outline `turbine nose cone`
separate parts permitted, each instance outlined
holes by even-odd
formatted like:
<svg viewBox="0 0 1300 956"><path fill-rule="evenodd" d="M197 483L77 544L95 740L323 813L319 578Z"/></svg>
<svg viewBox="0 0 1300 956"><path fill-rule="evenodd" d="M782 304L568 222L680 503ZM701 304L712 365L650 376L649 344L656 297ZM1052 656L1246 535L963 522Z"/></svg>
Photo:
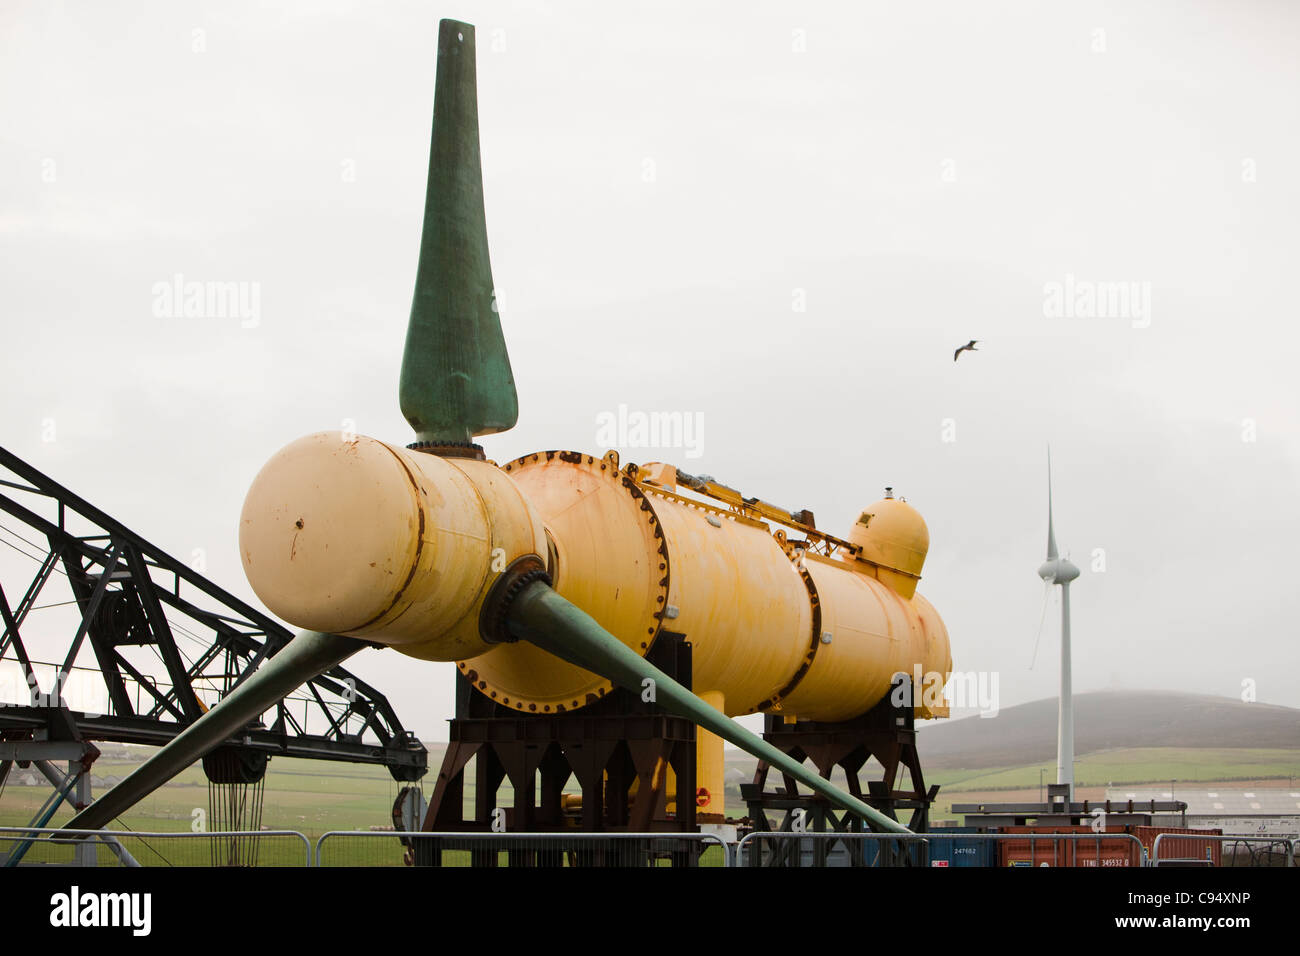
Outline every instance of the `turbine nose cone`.
<svg viewBox="0 0 1300 956"><path fill-rule="evenodd" d="M1079 577L1081 571L1066 558L1056 558L1044 562L1038 570L1038 576L1046 582L1054 584L1064 584L1072 581Z"/></svg>
<svg viewBox="0 0 1300 956"><path fill-rule="evenodd" d="M300 627L335 633L357 631L390 607L395 592L410 574L419 512L412 475L382 442L362 437L344 441L338 432L321 432L297 440L275 454L256 477L246 497L240 522L240 551L245 573L258 598L277 616Z"/></svg>
<svg viewBox="0 0 1300 956"><path fill-rule="evenodd" d="M447 459L360 436L344 438L334 430L297 439L272 457L253 481L241 513L240 548L245 574L258 597L275 615L299 627L382 643L424 660L464 660L489 650L477 619L488 588L517 558L548 553L544 527L512 481L492 463L470 459Z"/></svg>

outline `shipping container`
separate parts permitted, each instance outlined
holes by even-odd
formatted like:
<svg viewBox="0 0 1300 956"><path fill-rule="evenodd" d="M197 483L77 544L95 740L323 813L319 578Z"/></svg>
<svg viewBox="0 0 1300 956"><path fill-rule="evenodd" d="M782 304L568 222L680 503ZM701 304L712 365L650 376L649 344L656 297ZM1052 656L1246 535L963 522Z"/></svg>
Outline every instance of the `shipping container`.
<svg viewBox="0 0 1300 956"><path fill-rule="evenodd" d="M1001 828L998 832L1005 834L1026 834L1024 839L997 840L998 865L1014 867L1047 866L1117 868L1140 867L1142 863L1142 847L1127 835L1123 825L1109 825L1101 832L1094 831L1091 826L1013 826ZM1085 835L1081 838L1052 840L1054 834Z"/></svg>
<svg viewBox="0 0 1300 956"><path fill-rule="evenodd" d="M1176 860L1182 862L1194 861L1201 864L1217 867L1221 865L1222 841L1210 839L1194 839L1195 835L1222 835L1222 829L1202 829L1156 826L1133 826L1131 831L1141 842L1149 858L1154 859L1154 843L1159 834L1188 834L1188 838L1166 836L1160 840L1160 859L1166 862Z"/></svg>
<svg viewBox="0 0 1300 956"><path fill-rule="evenodd" d="M988 867L997 865L997 841L986 839L962 839L958 834L976 834L984 832L975 827L942 827L926 833L929 852L928 865L932 867Z"/></svg>

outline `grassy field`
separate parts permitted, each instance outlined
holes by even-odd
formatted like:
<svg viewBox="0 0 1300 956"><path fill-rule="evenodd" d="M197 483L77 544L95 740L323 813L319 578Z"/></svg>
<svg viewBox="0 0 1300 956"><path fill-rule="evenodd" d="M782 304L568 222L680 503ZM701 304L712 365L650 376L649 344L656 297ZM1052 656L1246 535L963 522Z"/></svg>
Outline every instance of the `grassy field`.
<svg viewBox="0 0 1300 956"><path fill-rule="evenodd" d="M382 767L275 758L270 762L266 778L262 827L299 831L313 841L329 829L368 829L374 826L391 825L390 809L400 787ZM167 832L190 831L199 821L209 830L215 830L217 821L209 819L208 785L200 766L192 767L148 797L112 825L112 829ZM127 849L142 862L166 865L207 865L213 857L207 842L132 839ZM51 792L44 779L36 786L26 786L11 778L0 798L0 826L27 825ZM142 755L148 751L105 747L106 754L94 765L93 792L101 793L136 766L139 760L124 759L123 754ZM302 862L301 840L263 839L258 848L260 862ZM71 817L73 811L65 805L53 818L50 825L59 825ZM400 848L394 839L389 847L395 862L400 862ZM219 854L228 854L229 846L221 846ZM101 859L109 851L100 848Z"/></svg>
<svg viewBox="0 0 1300 956"><path fill-rule="evenodd" d="M362 830L391 825L390 810L400 788L384 768L278 758L271 760L266 779L262 827L300 831L313 843L328 830ZM1096 752L1077 759L1076 777L1081 796L1097 800L1107 785L1229 783L1286 786L1291 778L1300 779L1300 749L1231 749L1147 748ZM926 783L942 786L934 819L951 819L951 803L1037 798L1041 770L1049 781L1055 774L1054 762L1011 767L936 770L927 774ZM114 829L170 832L191 830L198 810L208 813L208 785L200 767L194 766L151 795L113 825ZM51 792L47 782L25 786L28 776L15 770L0 797L0 826L26 825ZM209 846L172 840L133 840L129 850L143 862L161 865L209 865L214 857ZM400 865L402 849L396 839L364 838L338 845L333 861L357 865ZM100 793L131 771L148 750L108 745L94 768L94 793ZM740 753L728 752L727 810L732 817L744 814L736 783L752 774L753 760ZM258 850L260 862L296 863L302 859L301 842L263 839ZM430 796L442 750L435 745L430 753L431 770L424 782L426 797ZM71 809L64 806L51 822L56 826L71 817ZM497 802L508 806L513 797L507 784ZM71 850L49 847L44 851L70 859ZM472 778L466 790L467 806L472 806ZM228 854L232 847L221 845L217 857ZM467 850L447 862L468 858ZM215 821L205 820L208 830L215 829Z"/></svg>
<svg viewBox="0 0 1300 956"><path fill-rule="evenodd" d="M1099 787L1177 781L1184 783L1274 780L1274 785L1286 786L1289 779L1300 780L1300 749L1139 748L1101 751L1076 758L1076 785L1080 787ZM1038 790L1041 770L1046 781L1055 781L1055 764L1055 760L1017 766L925 770L926 785L940 784L942 793ZM728 752L728 770L747 779L753 771L754 760L746 755ZM739 806L739 789L733 781L727 788L728 806ZM831 780L843 784L843 774L837 770Z"/></svg>
<svg viewBox="0 0 1300 956"><path fill-rule="evenodd" d="M1076 758L1076 783L1081 786L1099 786L1148 783L1248 780L1276 778L1284 785L1289 777L1300 778L1300 750L1244 749L1143 748L1102 751ZM1038 788L1040 768L1055 776L1055 760L1039 764L991 769L943 770L927 775L927 782L940 784L950 790L985 790Z"/></svg>

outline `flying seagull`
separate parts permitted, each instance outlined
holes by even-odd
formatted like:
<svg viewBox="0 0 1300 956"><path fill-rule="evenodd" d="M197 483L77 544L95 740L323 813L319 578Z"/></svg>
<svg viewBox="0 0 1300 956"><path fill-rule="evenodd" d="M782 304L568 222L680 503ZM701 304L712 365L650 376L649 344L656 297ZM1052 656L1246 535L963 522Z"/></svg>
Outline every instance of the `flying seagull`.
<svg viewBox="0 0 1300 956"><path fill-rule="evenodd" d="M973 351L977 350L976 347L977 340L972 340L967 344L960 347L954 352L954 362L956 362L961 353L968 350Z"/></svg>

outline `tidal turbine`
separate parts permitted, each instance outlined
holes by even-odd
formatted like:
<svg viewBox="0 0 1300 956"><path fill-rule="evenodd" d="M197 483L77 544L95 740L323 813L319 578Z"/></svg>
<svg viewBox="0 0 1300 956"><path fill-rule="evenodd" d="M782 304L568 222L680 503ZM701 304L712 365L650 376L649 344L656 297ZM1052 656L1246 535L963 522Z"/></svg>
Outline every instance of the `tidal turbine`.
<svg viewBox="0 0 1300 956"><path fill-rule="evenodd" d="M951 668L947 633L935 609L915 591L930 537L913 507L890 496L863 512L846 540L816 530L809 510L790 512L668 467L620 469L616 453L541 452L498 467L472 439L513 428L518 412L514 380L497 309L488 253L479 144L474 28L448 19L440 23L433 129L420 253L398 389L401 409L416 436L405 448L372 438L323 432L301 438L274 455L253 481L240 516L240 554L248 581L270 611L303 631L140 767L67 823L70 829L99 829L300 686L365 647L388 647L420 660L456 662L473 691L526 716L570 714L596 702L615 686L640 693L650 684L658 707L695 723L721 789L723 740L745 750L878 831L906 833L908 828L733 721L729 715L779 712L788 720L845 720L883 700L896 676L922 666L941 688ZM647 651L669 623L695 641L694 692L649 662ZM916 704L920 717L947 716L946 701ZM724 508L686 495L687 488L727 504ZM786 528L806 537L797 548Z"/></svg>

